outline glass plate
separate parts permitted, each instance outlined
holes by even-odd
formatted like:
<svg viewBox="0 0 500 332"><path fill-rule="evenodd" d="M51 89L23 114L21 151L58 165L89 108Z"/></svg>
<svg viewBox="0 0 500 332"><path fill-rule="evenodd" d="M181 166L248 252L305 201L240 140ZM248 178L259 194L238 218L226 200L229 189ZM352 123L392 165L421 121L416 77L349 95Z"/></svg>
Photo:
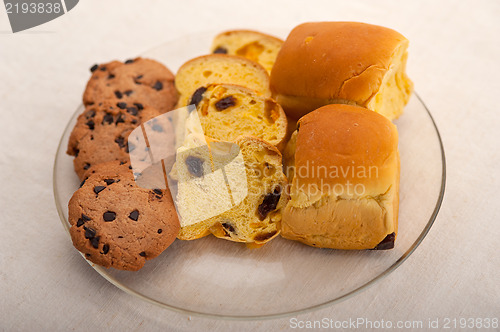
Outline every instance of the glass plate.
<svg viewBox="0 0 500 332"><path fill-rule="evenodd" d="M352 296L386 276L401 264L419 245L433 224L443 199L445 183L445 160L443 147L438 130L430 113L418 95L414 94L405 109L405 113L395 122L399 131L399 145L401 161L400 203L398 236L394 249L386 251L346 251L314 248L278 237L260 249L247 249L244 245L222 240L209 236L193 241L176 241L159 257L147 262L139 272L129 272L103 268L90 263L96 271L113 284L128 293L168 309L191 315L232 319L253 319L274 318L297 314L327 306ZM67 204L72 194L78 187L79 181L73 169L72 158L65 153L70 133L83 106L79 106L66 127L60 142L55 159L53 181L56 205L63 225L69 231ZM207 53L214 33L186 36L167 43L141 55L162 61L173 71L190 58Z"/></svg>

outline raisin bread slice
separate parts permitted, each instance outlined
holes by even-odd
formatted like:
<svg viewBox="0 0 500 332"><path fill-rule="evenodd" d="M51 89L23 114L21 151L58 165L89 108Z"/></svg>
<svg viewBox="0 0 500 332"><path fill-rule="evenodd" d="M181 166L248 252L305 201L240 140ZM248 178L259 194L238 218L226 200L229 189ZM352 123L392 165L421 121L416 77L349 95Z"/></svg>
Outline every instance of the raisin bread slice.
<svg viewBox="0 0 500 332"><path fill-rule="evenodd" d="M175 85L180 96L177 107L182 107L192 104L197 105L201 99L201 96L205 90L208 84L219 83L225 83L241 85L254 90L266 97L271 97L269 85L269 75L265 69L259 64L244 57L220 54L213 54L195 58L187 62L180 67L175 78Z"/></svg>
<svg viewBox="0 0 500 332"><path fill-rule="evenodd" d="M287 133L287 119L285 114L280 105L276 103L273 99L260 96L255 91L241 86L228 84L213 84L206 87L208 89L203 93L202 98L197 107L199 119L205 135L218 140L234 141L239 136L246 135L258 137L281 149L284 145L285 137Z"/></svg>
<svg viewBox="0 0 500 332"><path fill-rule="evenodd" d="M282 39L256 31L246 30L233 30L231 31L223 32L214 38L211 49L211 53L217 53L242 56L259 63L270 73L278 53L283 43Z"/></svg>
<svg viewBox="0 0 500 332"><path fill-rule="evenodd" d="M214 236L236 242L263 244L276 237L280 231L282 210L289 199L286 190L287 180L282 171L281 154L274 146L258 138L247 136L241 136L233 143L210 140L207 145L209 153L202 154L196 149L180 149L176 165L177 174L179 181L176 203L181 219L181 230L177 238L184 240L192 240L212 233ZM208 154L210 158L210 166L213 173L207 174ZM187 215L182 212L189 209ZM197 211L193 219L193 210ZM186 182L186 176L191 178Z"/></svg>

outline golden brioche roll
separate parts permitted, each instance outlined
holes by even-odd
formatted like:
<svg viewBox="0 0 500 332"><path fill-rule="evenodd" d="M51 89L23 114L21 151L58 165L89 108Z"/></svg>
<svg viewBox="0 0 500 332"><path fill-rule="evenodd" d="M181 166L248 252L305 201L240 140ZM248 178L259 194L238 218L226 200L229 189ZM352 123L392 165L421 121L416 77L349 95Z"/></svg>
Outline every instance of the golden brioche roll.
<svg viewBox="0 0 500 332"><path fill-rule="evenodd" d="M232 84L241 85L256 91L263 96L270 97L271 93L269 87L269 76L266 70L259 64L253 61L243 57L223 54L211 54L191 59L180 67L175 77L175 84L176 88L179 93L179 99L177 107L183 107L192 104L197 105L206 85L211 84L225 83Z"/></svg>
<svg viewBox="0 0 500 332"><path fill-rule="evenodd" d="M221 33L214 38L211 49L211 53L217 53L242 56L251 60L259 63L270 73L277 55L283 43L283 40L273 36L256 31L248 30L233 30Z"/></svg>
<svg viewBox="0 0 500 332"><path fill-rule="evenodd" d="M324 106L308 114L300 119L296 136L294 157L295 167L290 193L291 199L283 212L282 237L299 241L312 246L339 249L387 249L392 247L397 233L399 178L399 167L398 135L396 127L385 117L368 109L355 106L338 104Z"/></svg>
<svg viewBox="0 0 500 332"><path fill-rule="evenodd" d="M399 33L391 29L379 26L354 22L317 22L302 24L293 29L280 50L271 73L271 89L277 102L281 104L288 116L297 119L315 109L324 105L338 103L362 106L382 114L391 120L398 117L407 103L412 90L412 84L405 72L407 54L408 40Z"/></svg>

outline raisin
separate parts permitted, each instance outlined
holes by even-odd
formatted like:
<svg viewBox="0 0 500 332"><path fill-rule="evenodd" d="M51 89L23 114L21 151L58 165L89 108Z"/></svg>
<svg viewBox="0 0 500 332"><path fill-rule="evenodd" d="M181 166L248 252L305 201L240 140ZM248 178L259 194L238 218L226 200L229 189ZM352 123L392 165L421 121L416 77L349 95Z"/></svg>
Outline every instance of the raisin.
<svg viewBox="0 0 500 332"><path fill-rule="evenodd" d="M204 161L201 159L197 157L192 156L188 156L185 161L186 164L189 172L193 175L197 177L199 177L203 176L203 165Z"/></svg>
<svg viewBox="0 0 500 332"><path fill-rule="evenodd" d="M255 241L259 241L259 242L267 240L274 236L277 232L278 231L271 231L273 232L257 234L254 238Z"/></svg>
<svg viewBox="0 0 500 332"><path fill-rule="evenodd" d="M395 237L395 233L394 232L392 233L387 235L373 250L385 250L394 248Z"/></svg>
<svg viewBox="0 0 500 332"><path fill-rule="evenodd" d="M208 89L205 87L200 87L194 92L189 103L189 104L193 104L197 107L199 103L202 99L204 92Z"/></svg>
<svg viewBox="0 0 500 332"><path fill-rule="evenodd" d="M222 99L215 103L215 106L218 111L221 111L226 109L230 107L232 107L236 105L236 100L233 96L229 96L227 97Z"/></svg>
<svg viewBox="0 0 500 332"><path fill-rule="evenodd" d="M260 220L264 220L269 212L275 210L280 199L281 193L280 187L276 187L273 192L268 194L264 197L263 202L259 205L258 210L258 215L260 219Z"/></svg>
<svg viewBox="0 0 500 332"><path fill-rule="evenodd" d="M221 46L218 46L213 52L213 54L227 54L228 52L229 51L225 48Z"/></svg>

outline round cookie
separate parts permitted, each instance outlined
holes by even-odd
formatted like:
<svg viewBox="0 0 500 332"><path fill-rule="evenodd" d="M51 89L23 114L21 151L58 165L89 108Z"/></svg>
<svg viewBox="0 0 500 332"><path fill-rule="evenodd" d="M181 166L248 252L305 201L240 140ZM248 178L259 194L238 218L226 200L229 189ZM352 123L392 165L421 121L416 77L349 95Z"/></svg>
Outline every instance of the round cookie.
<svg viewBox="0 0 500 332"><path fill-rule="evenodd" d="M128 144L128 137L131 131L142 123L162 114L161 112L154 108L137 103L129 104L125 102L113 100L109 100L95 105L87 106L84 112L79 116L69 139L67 153L74 156L74 168L80 179L82 179L85 172L92 166L107 161L118 160L124 162L129 162L129 153L134 147Z"/></svg>
<svg viewBox="0 0 500 332"><path fill-rule="evenodd" d="M180 228L179 222L169 189L148 189L137 186L128 164L114 161L101 164L90 169L83 184L73 195L68 205L69 211L70 233L74 245L87 259L96 264L106 267L113 267L117 269L135 271L143 267L145 261L156 257L161 253L175 240Z"/></svg>
<svg viewBox="0 0 500 332"><path fill-rule="evenodd" d="M83 101L84 105L90 105L98 103L105 100L116 99L123 102L130 103L136 102L151 106L164 113L173 109L177 102L178 96L174 84L174 76L167 67L156 61L139 57L139 58L128 60L124 63L117 61L113 61L105 64L95 65L91 68L92 75L87 84L83 97Z"/></svg>

